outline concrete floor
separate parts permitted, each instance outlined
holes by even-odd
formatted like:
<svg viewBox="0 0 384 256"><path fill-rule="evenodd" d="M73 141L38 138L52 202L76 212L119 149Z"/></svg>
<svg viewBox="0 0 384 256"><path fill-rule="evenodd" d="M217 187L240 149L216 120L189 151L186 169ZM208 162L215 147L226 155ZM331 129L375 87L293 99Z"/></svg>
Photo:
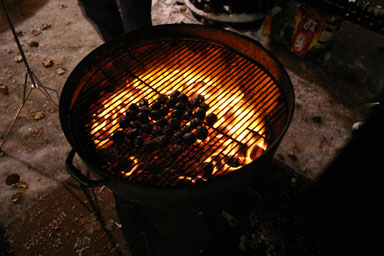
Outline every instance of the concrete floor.
<svg viewBox="0 0 384 256"><path fill-rule="evenodd" d="M354 122L364 120L368 112L364 104L377 100L384 83L384 65L382 61L384 54L384 37L353 24L344 22L332 48L325 56L303 60L298 58L287 50L287 46L277 40L263 37L259 31L239 31L262 42L285 66L292 81L296 96L296 108L292 123L277 152L275 158L295 170L296 174L315 180L348 140L351 135L351 127ZM70 148L60 126L57 107L48 100L38 89L34 89L19 117L3 149L5 153L0 159L0 225L6 226L25 216L27 210L69 178L64 166L64 162ZM11 14L31 68L43 85L54 90L59 94L69 74L84 57L102 42L93 28L81 14L76 0L25 0L16 4L10 3ZM9 95L0 94L0 139L3 138L22 100L25 69L24 64L13 61L18 51L3 14L1 12L0 27L0 84L8 85ZM175 0L153 0L153 24L178 23L199 23L183 5L176 4ZM5 184L6 176L17 173L26 184L27 188L12 187ZM282 21L292 20L293 3L275 19ZM18 203L12 202L12 196L19 192L23 193L23 200ZM42 61L47 58L52 59L54 63L52 67L46 68L42 65ZM55 70L62 67L66 72L59 75ZM49 29L42 29L42 24L50 24ZM38 42L38 47L30 46L32 41ZM33 35L32 30L40 31L39 35ZM39 118L35 115L43 113L43 117Z"/></svg>

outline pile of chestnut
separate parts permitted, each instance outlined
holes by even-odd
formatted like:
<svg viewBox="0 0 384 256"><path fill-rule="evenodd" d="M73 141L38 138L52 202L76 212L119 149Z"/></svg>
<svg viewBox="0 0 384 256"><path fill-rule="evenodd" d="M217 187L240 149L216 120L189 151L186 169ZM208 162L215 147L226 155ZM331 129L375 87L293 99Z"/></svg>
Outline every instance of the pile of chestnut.
<svg viewBox="0 0 384 256"><path fill-rule="evenodd" d="M209 106L206 102L203 95L198 95L189 99L187 95L176 90L168 95L162 94L157 97L157 99L150 103L147 99L143 98L137 104L133 103L129 105L127 110L119 120L120 129L115 132L112 137L114 143L119 144L127 142L148 153L158 150L167 149L171 155L176 156L182 153L185 147L194 144L197 139L204 140L208 137L208 131L207 127L212 126L217 120L217 116L213 113L207 113Z"/></svg>

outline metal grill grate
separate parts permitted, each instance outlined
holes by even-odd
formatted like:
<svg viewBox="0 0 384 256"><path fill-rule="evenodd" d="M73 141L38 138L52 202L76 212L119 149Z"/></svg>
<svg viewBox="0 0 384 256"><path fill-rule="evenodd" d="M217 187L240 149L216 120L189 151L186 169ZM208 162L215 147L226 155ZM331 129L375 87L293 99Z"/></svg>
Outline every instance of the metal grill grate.
<svg viewBox="0 0 384 256"><path fill-rule="evenodd" d="M239 169L260 155L278 136L287 117L285 101L279 87L268 73L261 65L238 53L215 43L198 40L171 40L129 49L112 50L99 58L98 67L88 78L73 105L70 117L75 126L76 136L80 148L106 170L129 181L140 184L146 183L157 186L172 186L189 183L205 182ZM182 154L175 156L170 156L168 147L148 153L128 142L116 144L111 138L120 128L118 121L124 114L130 104L136 103L145 98L152 102L161 94L168 94L176 89L190 97L199 94L205 95L205 101L210 107L206 113L216 113L218 121L208 128L208 138L189 146L183 145Z"/></svg>

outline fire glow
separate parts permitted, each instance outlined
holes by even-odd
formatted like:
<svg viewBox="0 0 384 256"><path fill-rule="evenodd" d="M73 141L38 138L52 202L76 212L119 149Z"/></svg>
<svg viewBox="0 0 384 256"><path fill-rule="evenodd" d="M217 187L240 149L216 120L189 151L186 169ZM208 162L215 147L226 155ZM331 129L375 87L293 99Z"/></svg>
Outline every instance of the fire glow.
<svg viewBox="0 0 384 256"><path fill-rule="evenodd" d="M121 156L127 159L130 164L119 171L122 176L128 179L132 176L148 175L149 170L145 170L143 166L149 162L163 168L162 172L168 172L164 176L174 176L175 180L189 182L206 181L208 177L217 176L232 172L250 163L262 155L268 146L267 116L274 111L281 93L274 81L267 73L260 69L250 76L247 71L234 73L230 83L224 79L217 79L214 73L209 75L199 72L198 68L191 68L184 72L178 69L170 70L165 66L148 69L139 76L126 82L125 86L98 100L99 108L93 115L90 127L90 134L96 150L114 153L115 146L111 136L120 129L119 118L127 111L129 104L138 103L142 98L149 99L150 104L160 94L169 95L174 89L184 93L190 98L199 95L203 95L206 103L211 107L206 112L216 114L218 120L208 130L208 136L204 141L198 140L184 151L170 166L169 159L162 150L157 150L150 154L145 154L136 149L129 150ZM182 162L187 171L183 173L176 169L180 166L176 162ZM244 87L239 81L244 81L245 76L249 85ZM110 169L116 168L115 164L111 164ZM181 125L188 124L189 121L183 121ZM216 65L213 61L211 65Z"/></svg>

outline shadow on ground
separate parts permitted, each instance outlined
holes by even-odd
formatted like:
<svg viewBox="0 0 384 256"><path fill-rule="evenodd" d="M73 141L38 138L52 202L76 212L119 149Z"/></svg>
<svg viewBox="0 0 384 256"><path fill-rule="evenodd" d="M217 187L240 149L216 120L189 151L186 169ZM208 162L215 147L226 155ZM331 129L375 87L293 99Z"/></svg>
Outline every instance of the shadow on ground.
<svg viewBox="0 0 384 256"><path fill-rule="evenodd" d="M9 14L14 25L23 21L34 15L35 12L46 4L49 1L47 0L2 0L0 1L4 1L7 7ZM9 26L2 4L1 6L0 11L0 33L8 30Z"/></svg>

